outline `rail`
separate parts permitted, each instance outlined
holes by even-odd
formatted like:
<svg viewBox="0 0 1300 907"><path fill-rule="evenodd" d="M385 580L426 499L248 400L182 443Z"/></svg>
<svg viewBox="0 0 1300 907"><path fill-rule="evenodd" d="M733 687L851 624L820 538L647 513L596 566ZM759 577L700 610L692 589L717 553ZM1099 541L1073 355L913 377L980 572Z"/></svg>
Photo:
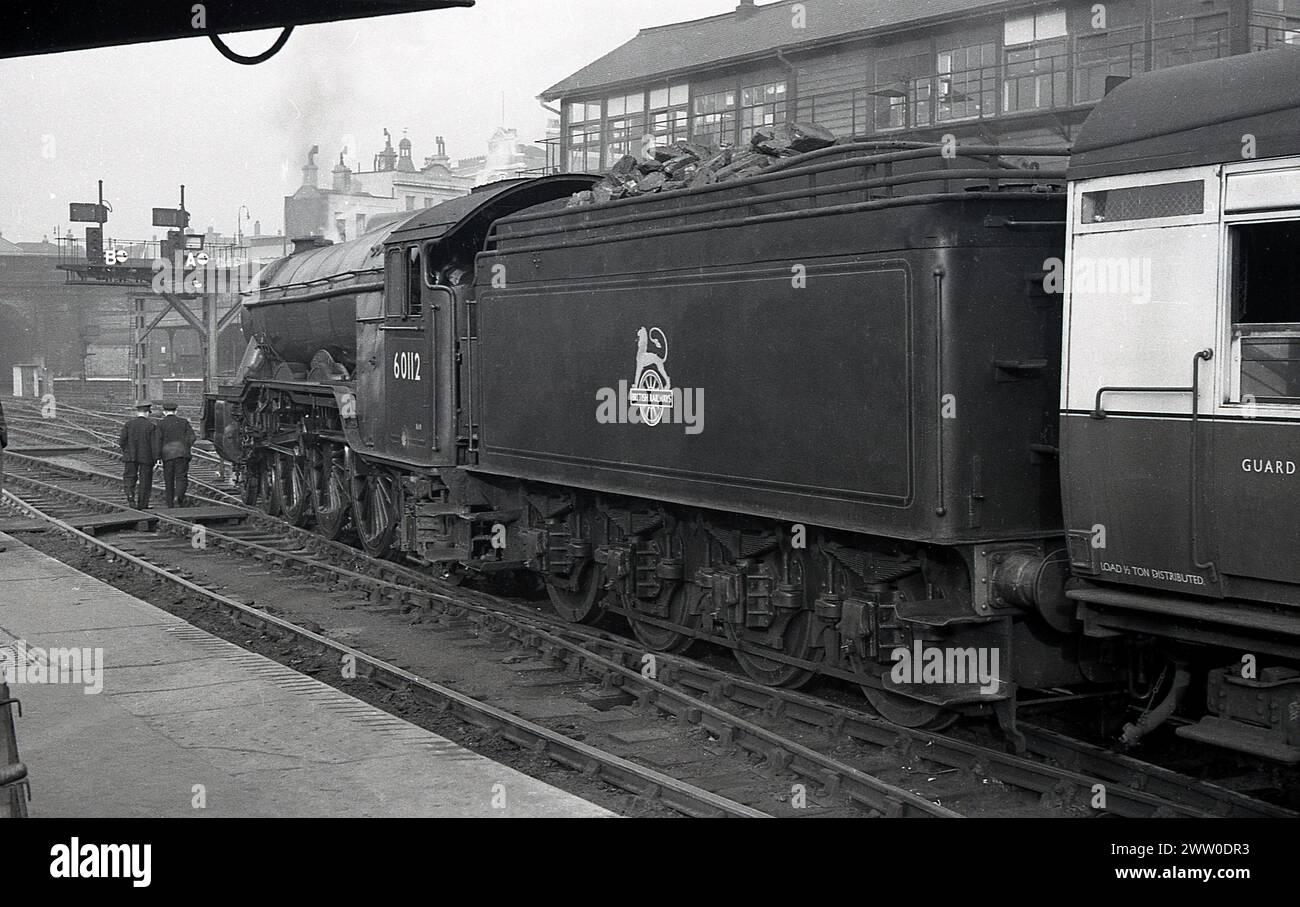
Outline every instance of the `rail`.
<svg viewBox="0 0 1300 907"><path fill-rule="evenodd" d="M972 765L984 766L993 778L1019 789L1054 796L1073 790L1085 801L1099 781L1107 783L1109 813L1128 816L1176 815L1289 816L1292 812L1202 781L1055 736L1043 743L1044 754L1066 765L1059 767L946 735L899 727L874 716L792 691L765 687L746 678L688 658L657 654L662 666L655 680L641 675L643 647L608 632L563 624L480 591L450 587L407 566L368 559L353 549L249 510L250 516L277 527L290 551L209 530L209 543L216 548L255 550L259 559L307 577L327 577L339 588L367 588L378 602L422 607L441 617L474 623L485 634L500 626L519 643L565 663L578 672L595 673L610 687L624 690L644 704L705 728L727 745L760 755L767 764L810 780L822 791L843 795L885 815L952 815L951 811L913 794L901 799L895 787L798 745L791 747L788 732L757 728L736 714L759 710L770 719L789 720L827 735L818 747L849 739L964 771ZM29 463L59 474L86 475L86 470L20 457L15 465ZM191 528L185 521L163 517L159 527L188 539ZM1036 753L1042 734L1029 733L1030 751ZM80 493L60 489L62 498L81 498ZM40 483L31 486L52 494L55 487ZM706 693L704 704L695 696L696 690Z"/></svg>

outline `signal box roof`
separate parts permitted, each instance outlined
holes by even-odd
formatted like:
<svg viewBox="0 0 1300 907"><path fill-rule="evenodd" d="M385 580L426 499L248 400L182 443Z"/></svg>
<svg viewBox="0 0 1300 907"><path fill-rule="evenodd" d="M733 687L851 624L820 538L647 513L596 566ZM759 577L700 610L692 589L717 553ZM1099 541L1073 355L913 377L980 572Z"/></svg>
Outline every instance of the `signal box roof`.
<svg viewBox="0 0 1300 907"><path fill-rule="evenodd" d="M1253 137L1255 156L1261 159L1300 155L1300 46L1284 48L1158 70L1138 76L1117 87L1097 105L1083 126L1074 147L1069 173L1070 180L1242 161Z"/></svg>

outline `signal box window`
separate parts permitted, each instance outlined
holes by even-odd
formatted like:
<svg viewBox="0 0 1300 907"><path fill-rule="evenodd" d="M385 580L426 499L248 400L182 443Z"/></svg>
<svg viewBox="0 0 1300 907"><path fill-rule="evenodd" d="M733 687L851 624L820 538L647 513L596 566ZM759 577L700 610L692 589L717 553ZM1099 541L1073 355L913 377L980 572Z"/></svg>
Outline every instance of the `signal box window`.
<svg viewBox="0 0 1300 907"><path fill-rule="evenodd" d="M1233 325L1233 349L1239 364L1240 399L1261 402L1300 403L1300 220L1239 225L1231 228Z"/></svg>

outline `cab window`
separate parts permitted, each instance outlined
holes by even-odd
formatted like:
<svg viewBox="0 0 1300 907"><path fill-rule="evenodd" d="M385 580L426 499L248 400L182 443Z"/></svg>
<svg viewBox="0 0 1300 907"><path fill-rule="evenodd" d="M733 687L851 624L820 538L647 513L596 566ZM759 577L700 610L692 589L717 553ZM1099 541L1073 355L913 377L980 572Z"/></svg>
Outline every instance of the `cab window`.
<svg viewBox="0 0 1300 907"><path fill-rule="evenodd" d="M385 315L391 319L419 319L422 315L421 280L421 255L418 245L405 248L389 250L386 257L385 280Z"/></svg>
<svg viewBox="0 0 1300 907"><path fill-rule="evenodd" d="M1238 370L1239 400L1266 403L1300 403L1300 219L1234 225L1229 229L1232 264L1233 348Z"/></svg>
<svg viewBox="0 0 1300 907"><path fill-rule="evenodd" d="M406 253L407 266L406 273L407 290L406 295L406 313L409 318L417 319L422 316L422 279L421 252L419 246L411 246Z"/></svg>

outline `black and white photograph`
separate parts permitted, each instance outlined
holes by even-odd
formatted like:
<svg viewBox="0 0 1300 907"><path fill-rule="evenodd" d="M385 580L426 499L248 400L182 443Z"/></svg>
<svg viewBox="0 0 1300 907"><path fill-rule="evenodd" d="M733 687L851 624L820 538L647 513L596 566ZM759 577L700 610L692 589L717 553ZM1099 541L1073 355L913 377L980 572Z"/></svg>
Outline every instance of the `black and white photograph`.
<svg viewBox="0 0 1300 907"><path fill-rule="evenodd" d="M43 885L135 892L224 875L225 846L309 848L316 869L294 877L297 892L341 893L323 872L382 858L382 839L406 842L392 884L461 857L510 882L506 837L391 820L748 818L874 820L881 824L806 827L800 860L836 839L861 882L1068 865L1056 883L1239 896L1253 883L1295 884L1283 852L1300 797L1300 0L0 0L0 774L0 814L25 853L0 863ZM724 851L703 824L631 827L616 863L663 873L669 826L698 870L759 876L774 842L755 830ZM527 824L499 833L569 864L576 840ZM317 842L346 836L360 849L322 861ZM976 825L889 821L970 818Z"/></svg>

